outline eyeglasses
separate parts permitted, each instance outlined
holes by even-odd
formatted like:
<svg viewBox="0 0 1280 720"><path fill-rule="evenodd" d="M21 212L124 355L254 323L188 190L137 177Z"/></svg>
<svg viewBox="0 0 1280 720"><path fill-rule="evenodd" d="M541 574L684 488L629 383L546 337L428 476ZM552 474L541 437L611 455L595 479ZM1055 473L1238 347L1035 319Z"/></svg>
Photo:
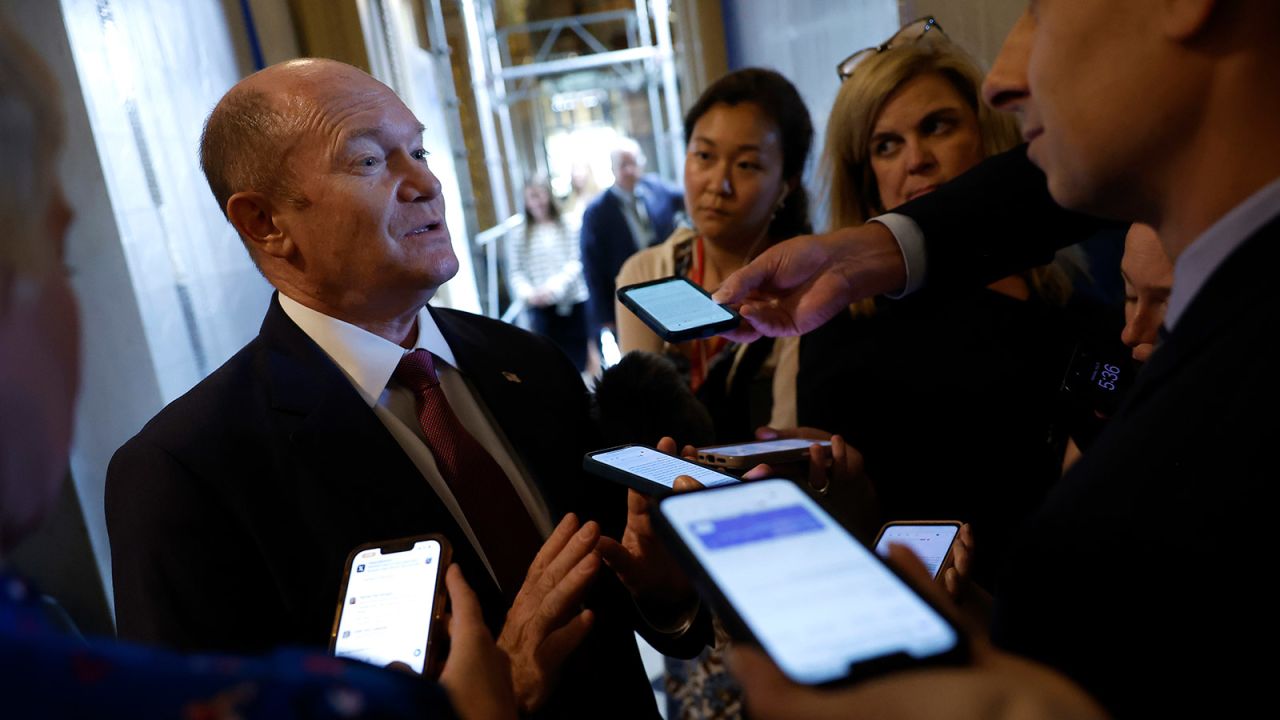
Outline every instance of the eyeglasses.
<svg viewBox="0 0 1280 720"><path fill-rule="evenodd" d="M927 36L931 30L936 29L937 33L933 37L945 38L946 34L933 16L928 16L916 20L904 26L884 43L878 46L865 48L854 53L842 61L837 66L837 72L841 82L849 78L858 64L868 57L905 44L918 42Z"/></svg>

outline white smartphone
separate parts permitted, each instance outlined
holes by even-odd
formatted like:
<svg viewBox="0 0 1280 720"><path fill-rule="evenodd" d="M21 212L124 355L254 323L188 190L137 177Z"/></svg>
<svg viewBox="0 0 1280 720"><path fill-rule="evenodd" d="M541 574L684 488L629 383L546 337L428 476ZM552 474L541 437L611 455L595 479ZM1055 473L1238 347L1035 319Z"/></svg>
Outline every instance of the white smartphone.
<svg viewBox="0 0 1280 720"><path fill-rule="evenodd" d="M962 523L958 521L896 521L885 524L881 529L874 544L877 554L887 558L890 544L900 544L909 547L919 558L935 580L944 571L953 565L953 550Z"/></svg>
<svg viewBox="0 0 1280 720"><path fill-rule="evenodd" d="M775 464L807 460L810 446L816 444L829 447L831 442L794 438L785 438L744 443L733 445L724 445L698 448L698 461L712 466L746 470L763 463Z"/></svg>
<svg viewBox="0 0 1280 720"><path fill-rule="evenodd" d="M666 497L654 511L655 522L694 578L696 584L734 636L757 642L791 680L806 684L830 684L919 664L960 663L968 657L964 637L949 619L918 594L898 574L854 538L792 481L773 479Z"/></svg>
<svg viewBox="0 0 1280 720"><path fill-rule="evenodd" d="M421 674L433 668L433 632L444 611L444 578L450 559L450 546L442 535L426 535L391 541L371 543L358 547L349 555L331 636L331 650L335 656L357 659L380 667L399 662Z"/></svg>
<svg viewBox="0 0 1280 720"><path fill-rule="evenodd" d="M675 477L688 474L707 488L738 483L739 479L693 462L640 445L626 445L588 453L584 458L584 469L596 475L625 485L647 495L664 496L673 493Z"/></svg>

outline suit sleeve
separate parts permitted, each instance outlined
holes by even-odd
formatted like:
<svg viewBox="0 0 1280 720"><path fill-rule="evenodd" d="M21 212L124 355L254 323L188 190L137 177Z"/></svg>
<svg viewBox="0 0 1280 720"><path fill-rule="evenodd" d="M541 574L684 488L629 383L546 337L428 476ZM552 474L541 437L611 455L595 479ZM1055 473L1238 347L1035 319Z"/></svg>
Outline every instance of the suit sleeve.
<svg viewBox="0 0 1280 720"><path fill-rule="evenodd" d="M206 487L171 454L137 436L115 453L108 469L106 485L106 516L111 545L112 569L118 635L123 639L183 650L252 652L269 650L274 644L270 640L286 633L280 614L266 609L275 607L275 582L261 571L258 554L245 533L233 530L241 524ZM262 612L245 612L246 607L258 607Z"/></svg>
<svg viewBox="0 0 1280 720"><path fill-rule="evenodd" d="M593 203L584 213L580 235L580 247L583 270L589 293L588 302L588 316L591 328L597 328L614 321L613 310L613 279L610 275L605 255L604 241L601 237L600 218L600 207Z"/></svg>
<svg viewBox="0 0 1280 720"><path fill-rule="evenodd" d="M927 262L927 285L932 288L989 283L1004 276L1051 262L1057 250L1082 241L1100 231L1123 226L1065 209L1056 204L1049 192L1045 175L1027 157L1025 144L1014 149L992 157L933 192L891 210L912 219L923 230Z"/></svg>

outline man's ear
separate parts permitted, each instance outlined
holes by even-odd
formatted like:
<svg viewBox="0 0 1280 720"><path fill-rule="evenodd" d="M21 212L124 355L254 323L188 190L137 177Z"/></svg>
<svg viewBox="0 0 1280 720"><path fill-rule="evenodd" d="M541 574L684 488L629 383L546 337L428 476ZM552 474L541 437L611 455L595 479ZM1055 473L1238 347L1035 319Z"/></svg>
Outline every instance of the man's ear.
<svg viewBox="0 0 1280 720"><path fill-rule="evenodd" d="M291 255L296 249L291 239L276 222L274 203L260 192L246 191L234 194L228 200L226 209L228 218L253 251L280 258L285 258Z"/></svg>
<svg viewBox="0 0 1280 720"><path fill-rule="evenodd" d="M1184 42L1192 39L1205 30L1219 4L1216 0L1161 0L1159 23L1166 37L1175 41Z"/></svg>

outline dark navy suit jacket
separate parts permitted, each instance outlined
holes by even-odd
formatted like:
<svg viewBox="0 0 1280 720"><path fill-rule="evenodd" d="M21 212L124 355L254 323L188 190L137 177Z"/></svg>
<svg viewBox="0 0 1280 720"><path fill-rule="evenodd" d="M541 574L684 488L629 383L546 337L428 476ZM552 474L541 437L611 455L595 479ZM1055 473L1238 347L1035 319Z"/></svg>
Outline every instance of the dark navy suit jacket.
<svg viewBox="0 0 1280 720"><path fill-rule="evenodd" d="M192 390L165 408L114 455L107 477L107 517L111 540L118 629L122 638L187 650L261 653L280 644L327 647L344 561L351 548L366 542L435 532L452 540L454 558L477 593L496 638L509 606L462 532L412 462L337 366L290 320L274 297L258 337ZM501 322L451 310L431 310L463 373L526 466L557 520L567 511L600 521L606 534L621 538L627 500L620 487L586 476L580 467L583 452L595 445L585 388L570 362L549 341ZM596 609L595 626L583 646L570 659L545 715L559 717L609 715L654 717L657 709L634 642L635 611L629 595L611 574L600 577L587 604ZM666 650L684 656L698 651L694 645Z"/></svg>
<svg viewBox="0 0 1280 720"><path fill-rule="evenodd" d="M607 190L589 204L584 211L580 239L583 268L589 291L589 321L595 329L614 322L615 280L626 260L638 250L620 200L612 191ZM683 209L683 194L652 176L645 176L639 183L648 216L654 230L653 244L661 243L674 232L678 213Z"/></svg>

